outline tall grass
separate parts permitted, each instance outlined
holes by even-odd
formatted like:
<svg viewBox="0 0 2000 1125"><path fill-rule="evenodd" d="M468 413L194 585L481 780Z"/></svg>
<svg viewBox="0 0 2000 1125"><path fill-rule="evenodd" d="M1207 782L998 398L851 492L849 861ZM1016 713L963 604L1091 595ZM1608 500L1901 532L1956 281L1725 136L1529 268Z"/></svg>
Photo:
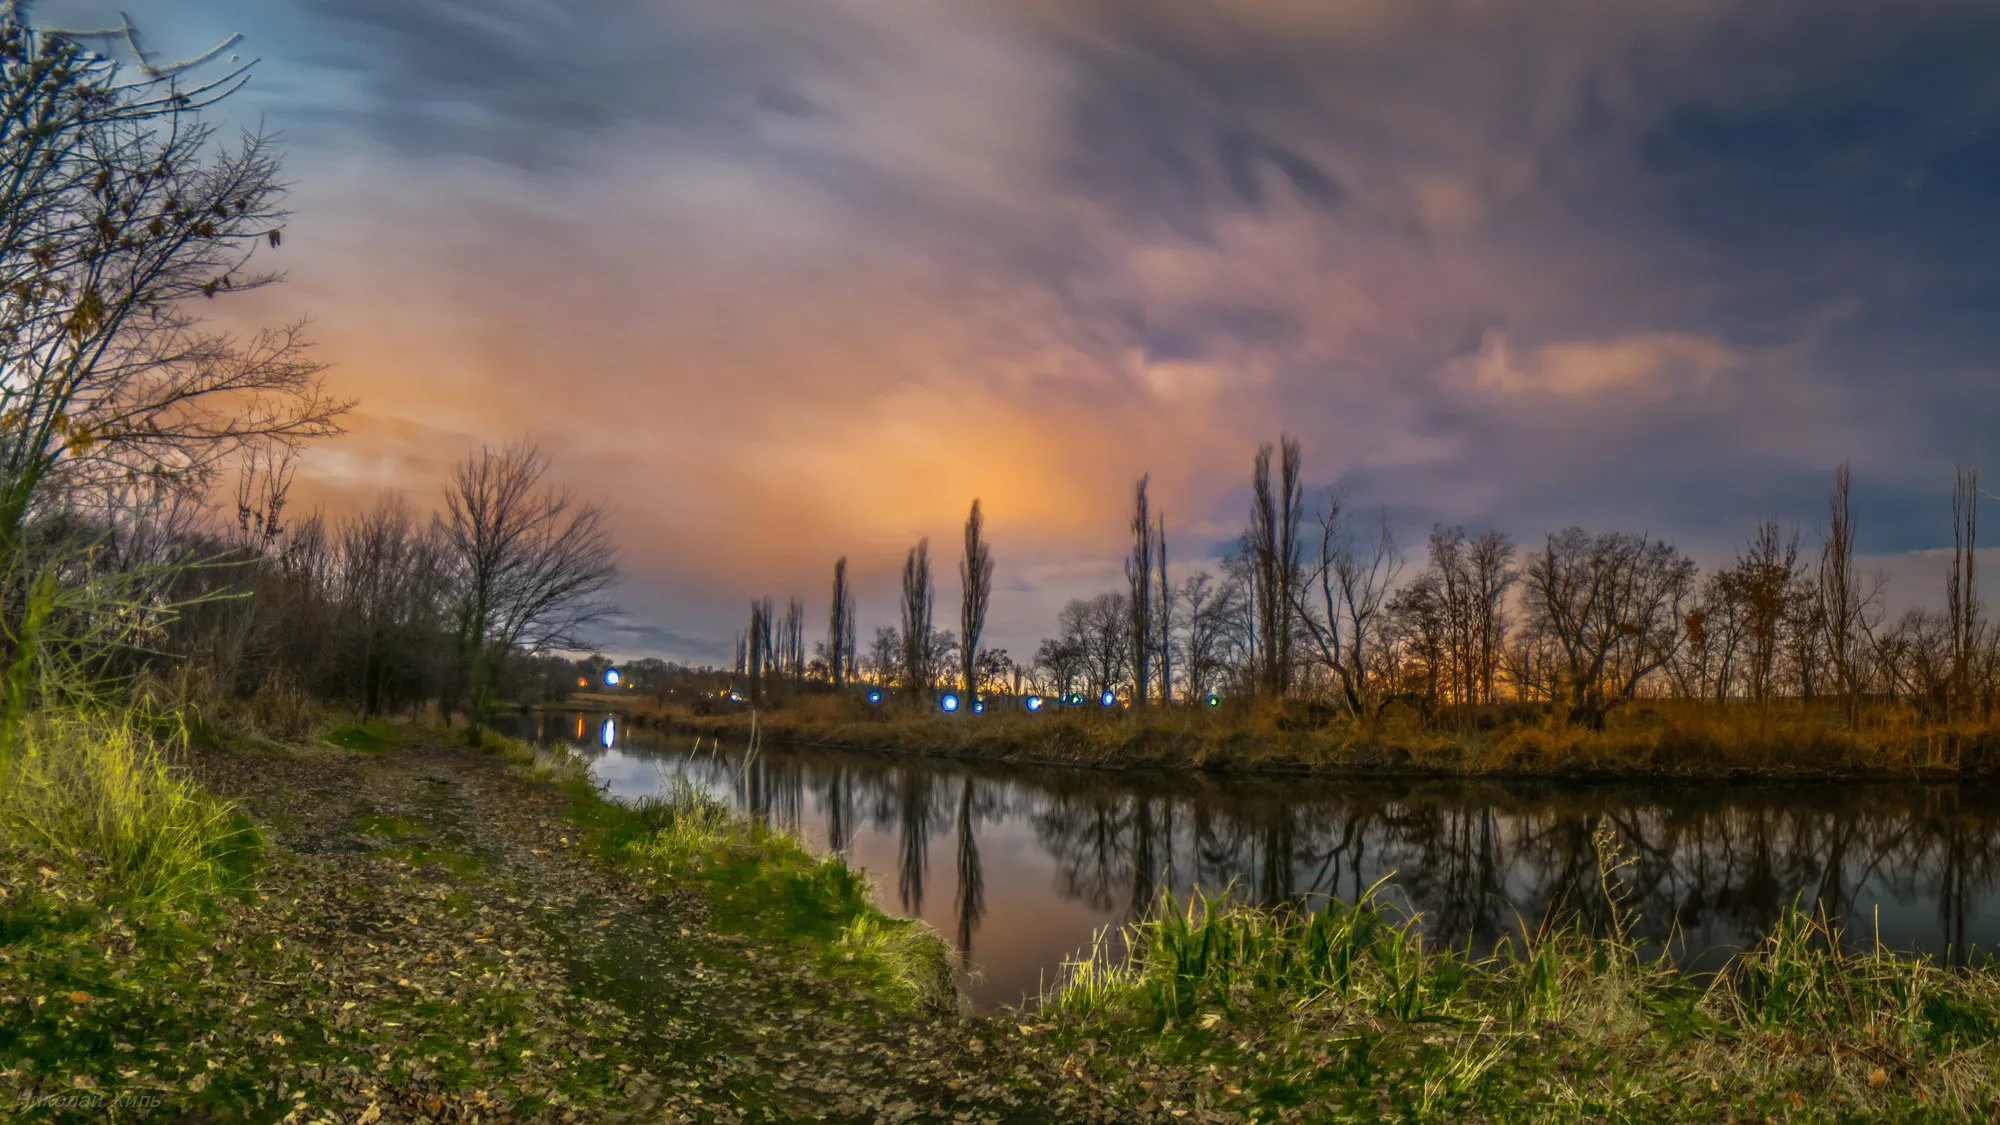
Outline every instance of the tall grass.
<svg viewBox="0 0 2000 1125"><path fill-rule="evenodd" d="M1486 1114L1525 1094L1544 1106L1570 1105L1576 1116L1633 1116L1606 1106L1675 1097L1698 1078L1702 1096L1729 1102L1782 1097L1786 1105L1852 1106L1955 1114L2000 1111L2000 972L1944 966L1882 947L1856 953L1836 924L1792 904L1763 939L1712 974L1677 969L1666 946L1650 953L1632 939L1616 838L1599 832L1599 872L1612 920L1598 933L1547 922L1482 954L1425 945L1418 918L1382 899L1380 883L1352 903L1332 901L1313 912L1293 904L1260 906L1197 890L1185 903L1164 894L1155 910L1114 939L1104 931L1040 1000L1040 1013L1074 1041L1112 1041L1138 1051L1163 1043L1223 1062L1264 1071L1269 1096L1334 1096L1398 1058L1408 1107L1421 1116L1479 1105ZM1341 1050L1359 1070L1329 1067Z"/></svg>
<svg viewBox="0 0 2000 1125"><path fill-rule="evenodd" d="M1089 954L1067 963L1058 988L1043 1000L1046 1009L1072 1017L1133 1016L1163 1027L1208 1012L1227 1014L1276 1002L1291 1003L1327 998L1359 1004L1379 1017L1410 1021L1452 1017L1473 965L1453 950L1427 949L1417 918L1378 898L1379 883L1352 904L1333 899L1313 912L1289 903L1262 908L1235 900L1228 893L1195 892L1184 905L1164 893L1152 916L1125 929L1121 943L1100 932Z"/></svg>
<svg viewBox="0 0 2000 1125"><path fill-rule="evenodd" d="M257 844L253 828L228 804L203 792L167 762L173 738L163 739L131 713L114 711L64 712L33 714L22 723L13 757L0 784L0 829L9 845L57 862L81 865L104 893L138 904L185 911L238 876Z"/></svg>

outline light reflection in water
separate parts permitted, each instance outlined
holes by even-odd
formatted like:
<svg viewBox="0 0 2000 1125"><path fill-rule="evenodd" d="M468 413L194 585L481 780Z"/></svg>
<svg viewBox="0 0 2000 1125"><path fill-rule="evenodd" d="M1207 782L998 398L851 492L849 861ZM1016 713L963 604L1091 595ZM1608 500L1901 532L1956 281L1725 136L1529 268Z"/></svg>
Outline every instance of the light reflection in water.
<svg viewBox="0 0 2000 1125"><path fill-rule="evenodd" d="M1223 887L1262 901L1352 899L1387 875L1395 899L1422 913L1427 933L1452 944L1488 948L1499 937L1562 909L1594 929L1608 922L1591 834L1609 820L1634 863L1621 874L1646 937L1677 935L1679 956L1708 967L1761 934L1792 900L1849 918L1858 942L1872 942L1877 907L1884 943L1959 960L2000 944L2000 786L1595 786L1416 781L1348 781L1013 769L989 765L764 748L746 765L731 748L692 754L690 736L665 736L604 718L593 741L579 715L574 740L613 795L629 798L663 790L682 776L725 797L747 814L843 853L876 876L876 900L890 912L923 917L958 946L980 973L967 983L976 1003L989 1008L1035 992L1103 926L1114 926L1151 906L1160 888ZM558 717L519 733L559 741L570 725ZM933 888L937 871L954 886Z"/></svg>

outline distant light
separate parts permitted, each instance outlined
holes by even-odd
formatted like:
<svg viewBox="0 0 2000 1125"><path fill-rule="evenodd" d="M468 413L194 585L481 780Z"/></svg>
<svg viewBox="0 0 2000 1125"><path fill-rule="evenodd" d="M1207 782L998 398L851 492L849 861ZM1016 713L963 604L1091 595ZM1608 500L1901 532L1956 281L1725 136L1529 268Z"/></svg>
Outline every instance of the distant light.
<svg viewBox="0 0 2000 1125"><path fill-rule="evenodd" d="M1206 697L1206 705L1212 708L1219 706L1220 698L1217 694L1211 694Z"/></svg>
<svg viewBox="0 0 2000 1125"><path fill-rule="evenodd" d="M615 668L607 668L604 673L604 683L609 687L615 687L621 682L621 673Z"/></svg>
<svg viewBox="0 0 2000 1125"><path fill-rule="evenodd" d="M867 693L866 697L868 702L872 704L881 704L883 697L883 692L878 688L871 688Z"/></svg>
<svg viewBox="0 0 2000 1125"><path fill-rule="evenodd" d="M1038 695L1032 695L1026 698L1025 703L1026 709L1031 712L1038 712L1042 709L1043 703L1042 697Z"/></svg>
<svg viewBox="0 0 2000 1125"><path fill-rule="evenodd" d="M613 748L616 740L615 720L611 718L605 718L600 733L600 738L602 746L607 749Z"/></svg>
<svg viewBox="0 0 2000 1125"><path fill-rule="evenodd" d="M584 688L588 686L588 678L580 677L577 682L577 686L580 688Z"/></svg>
<svg viewBox="0 0 2000 1125"><path fill-rule="evenodd" d="M948 713L957 711L959 707L959 699L955 694L947 693L942 696L940 703L942 710Z"/></svg>
<svg viewBox="0 0 2000 1125"><path fill-rule="evenodd" d="M971 705L972 712L976 714L983 714L985 707L984 700L975 698Z"/></svg>
<svg viewBox="0 0 2000 1125"><path fill-rule="evenodd" d="M744 698L739 692L731 691L728 697L732 702L739 703L744 702Z"/></svg>
<svg viewBox="0 0 2000 1125"><path fill-rule="evenodd" d="M1115 693L1110 690L1106 690L1101 697L1101 705L1107 708L1115 706L1117 701Z"/></svg>

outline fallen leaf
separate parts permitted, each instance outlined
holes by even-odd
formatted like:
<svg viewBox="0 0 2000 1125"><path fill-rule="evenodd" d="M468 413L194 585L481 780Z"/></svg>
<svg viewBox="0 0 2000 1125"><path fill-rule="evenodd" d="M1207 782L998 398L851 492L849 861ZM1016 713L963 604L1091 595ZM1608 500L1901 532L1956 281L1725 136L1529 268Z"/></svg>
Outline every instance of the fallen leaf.
<svg viewBox="0 0 2000 1125"><path fill-rule="evenodd" d="M1867 1080L1870 1087L1878 1090L1883 1088L1888 1083L1888 1077L1884 1068L1878 1066L1871 1071Z"/></svg>

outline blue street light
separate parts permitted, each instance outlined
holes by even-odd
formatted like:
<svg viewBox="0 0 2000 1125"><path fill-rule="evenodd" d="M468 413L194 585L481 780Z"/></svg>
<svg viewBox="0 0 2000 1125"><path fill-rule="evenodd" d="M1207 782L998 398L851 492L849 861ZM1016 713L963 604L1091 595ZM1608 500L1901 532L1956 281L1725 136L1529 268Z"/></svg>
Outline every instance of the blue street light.
<svg viewBox="0 0 2000 1125"><path fill-rule="evenodd" d="M621 673L615 668L607 668L604 673L603 679L607 687L617 687L621 681Z"/></svg>
<svg viewBox="0 0 2000 1125"><path fill-rule="evenodd" d="M1115 706L1117 701L1115 693L1110 690L1106 690L1101 697L1101 703L1103 707L1109 708Z"/></svg>
<svg viewBox="0 0 2000 1125"><path fill-rule="evenodd" d="M867 701L872 704L880 704L883 699L883 692L878 688L870 688L866 695Z"/></svg>
<svg viewBox="0 0 2000 1125"><path fill-rule="evenodd" d="M1030 712L1038 712L1042 709L1043 703L1043 699L1038 695L1032 695L1026 698L1025 703L1026 709Z"/></svg>
<svg viewBox="0 0 2000 1125"><path fill-rule="evenodd" d="M957 711L959 707L959 699L955 694L947 693L941 697L940 703L942 710L948 713Z"/></svg>
<svg viewBox="0 0 2000 1125"><path fill-rule="evenodd" d="M1220 700L1219 696L1215 694L1211 694L1206 697L1206 702L1207 706L1213 708L1219 706Z"/></svg>
<svg viewBox="0 0 2000 1125"><path fill-rule="evenodd" d="M972 712L976 714L983 714L985 707L983 699L975 698L971 705Z"/></svg>

